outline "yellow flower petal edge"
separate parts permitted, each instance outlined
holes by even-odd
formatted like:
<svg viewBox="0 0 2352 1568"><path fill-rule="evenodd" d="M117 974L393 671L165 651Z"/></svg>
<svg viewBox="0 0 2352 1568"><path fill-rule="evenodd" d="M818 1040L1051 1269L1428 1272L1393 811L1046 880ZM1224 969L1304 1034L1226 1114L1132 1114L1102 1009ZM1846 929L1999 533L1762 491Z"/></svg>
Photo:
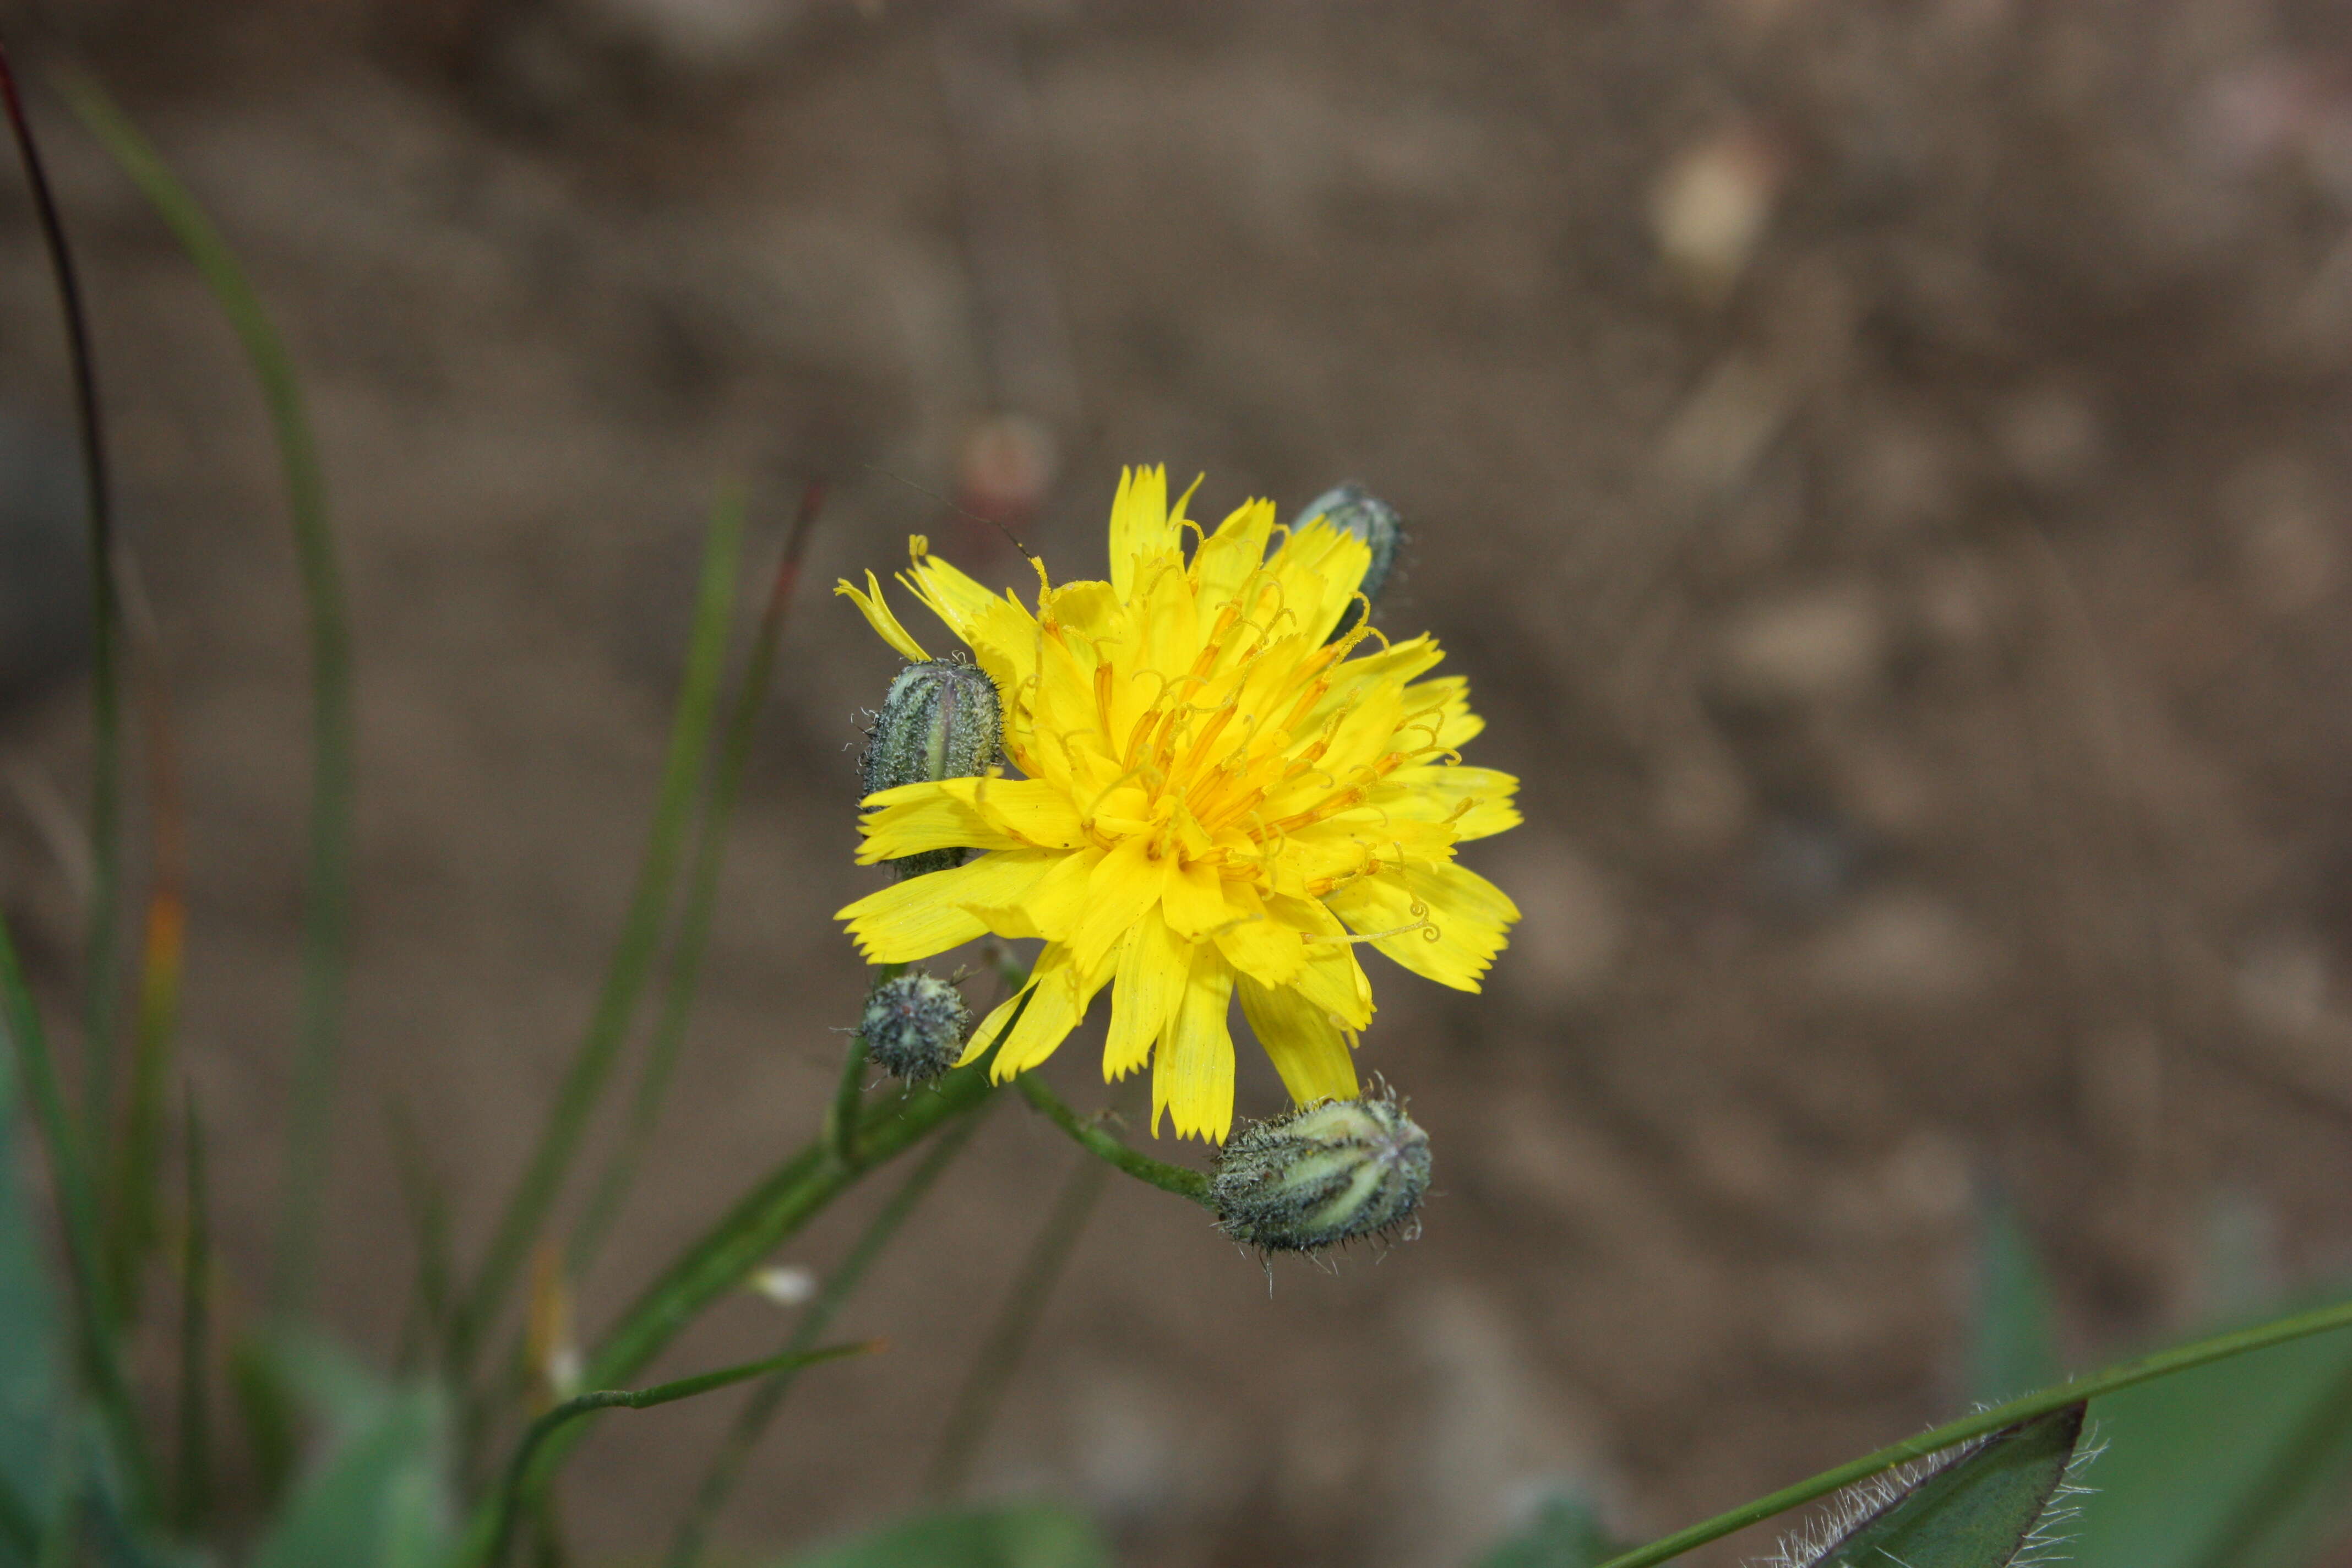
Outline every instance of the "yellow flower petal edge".
<svg viewBox="0 0 2352 1568"><path fill-rule="evenodd" d="M1318 519L1293 531L1278 527L1271 501L1248 501L1207 533L1183 515L1192 490L1171 501L1163 468L1124 470L1110 517L1108 579L1053 584L1042 563L1034 606L991 594L914 539L901 584L967 646L1003 697L1005 754L1025 778L960 779L900 787L867 801L861 862L955 846L982 852L963 867L897 884L838 912L870 962L912 962L988 932L1045 941L1019 1021L992 1066L1006 1078L1047 1059L1106 987L1112 993L1106 1079L1152 1067L1155 1136L1164 1114L1179 1134L1223 1142L1232 1126L1234 1066L1229 1016L1235 999L1294 1099L1303 1104L1359 1092L1351 1052L1374 1007L1355 949L1367 944L1438 984L1475 992L1519 912L1501 889L1454 862L1455 845L1517 826L1514 776L1461 763L1457 748L1482 729L1458 677L1420 680L1441 657L1428 637L1392 645L1362 625L1332 641L1370 560L1364 543ZM865 589L838 585L890 646L912 659L929 658L898 621L871 572ZM1015 1014L1016 997L973 1032L976 1055Z"/></svg>

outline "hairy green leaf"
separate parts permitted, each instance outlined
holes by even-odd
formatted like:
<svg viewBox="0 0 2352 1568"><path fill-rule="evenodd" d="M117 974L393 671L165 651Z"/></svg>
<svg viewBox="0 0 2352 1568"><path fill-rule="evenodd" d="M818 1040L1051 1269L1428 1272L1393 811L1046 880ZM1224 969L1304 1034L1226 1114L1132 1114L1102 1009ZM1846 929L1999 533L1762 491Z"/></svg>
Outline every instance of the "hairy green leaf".
<svg viewBox="0 0 2352 1568"><path fill-rule="evenodd" d="M2085 1408L2078 1404L1994 1434L1952 1457L1940 1456L1885 1474L1838 1496L1826 1516L1783 1545L1778 1562L1789 1568L2007 1568L2043 1540L2054 1500L2064 1488L2082 1433Z"/></svg>

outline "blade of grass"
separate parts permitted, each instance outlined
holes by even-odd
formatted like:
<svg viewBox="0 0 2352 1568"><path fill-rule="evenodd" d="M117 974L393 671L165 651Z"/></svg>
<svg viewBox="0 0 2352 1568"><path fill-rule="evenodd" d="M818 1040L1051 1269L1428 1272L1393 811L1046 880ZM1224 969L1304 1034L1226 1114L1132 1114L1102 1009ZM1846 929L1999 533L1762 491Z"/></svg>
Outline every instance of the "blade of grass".
<svg viewBox="0 0 2352 1568"><path fill-rule="evenodd" d="M982 1057L907 1098L891 1114L869 1121L853 1165L829 1154L820 1136L772 1171L653 1279L587 1356L583 1382L610 1384L633 1377L709 1306L739 1287L761 1259L862 1177L949 1121L976 1109L995 1088L989 1076L992 1054L1021 1016L1016 1010ZM527 1489L543 1486L570 1449L573 1434L558 1431L542 1444L525 1479ZM489 1543L488 1515L478 1510L456 1561L467 1565L485 1562Z"/></svg>
<svg viewBox="0 0 2352 1568"><path fill-rule="evenodd" d="M92 773L89 829L92 874L86 930L85 1038L89 1057L84 1115L100 1149L111 1128L116 969L120 939L121 752L121 683L117 643L120 618L113 572L113 508L95 361L77 268L5 44L0 44L0 91L42 234L68 344L88 515L91 616Z"/></svg>
<svg viewBox="0 0 2352 1568"><path fill-rule="evenodd" d="M184 958L187 861L185 801L181 781L176 730L172 719L168 670L154 617L140 590L138 575L126 554L121 574L129 641L138 676L136 689L148 758L153 884L148 900L136 997L130 1103L104 1212L111 1217L112 1261L126 1321L136 1321L142 1266L158 1241L161 1204L163 1098L179 1014Z"/></svg>
<svg viewBox="0 0 2352 1568"><path fill-rule="evenodd" d="M6 921L0 918L0 1016L46 1142L59 1205L77 1312L77 1342L84 1377L120 1458L135 1514L154 1496L152 1466L121 1367L96 1193L85 1151L69 1111L35 1002L26 984Z"/></svg>
<svg viewBox="0 0 2352 1568"><path fill-rule="evenodd" d="M2052 1413L2072 1404L2096 1399L2152 1380L2324 1332L2352 1328L2352 1300L2208 1338L2131 1361L1995 1405L1892 1445L1609 1560L1601 1568L1648 1568L1908 1461L1939 1452L1970 1439Z"/></svg>
<svg viewBox="0 0 2352 1568"><path fill-rule="evenodd" d="M1034 1240L964 1380L957 1391L925 1480L925 1490L935 1501L950 1501L963 1490L979 1448L1041 1320L1044 1311L1107 1184L1112 1166L1098 1158L1080 1156Z"/></svg>
<svg viewBox="0 0 2352 1568"><path fill-rule="evenodd" d="M875 1261L943 1173L970 1142L992 1101L986 1100L940 1136L922 1161L872 1220L805 1309L779 1354L789 1355L807 1350L824 1333ZM791 1391L798 1369L791 1367L765 1377L743 1406L711 1462L689 1510L681 1521L667 1560L669 1568L691 1568L699 1558L710 1527L735 1486L743 1467Z"/></svg>
<svg viewBox="0 0 2352 1568"><path fill-rule="evenodd" d="M717 765L699 822L679 926L672 951L655 1034L635 1089L624 1138L601 1177L567 1247L572 1277L584 1279L633 1186L657 1125L692 1011L702 962L714 921L728 836L771 686L778 651L809 534L823 500L823 487L813 485L804 490L731 702Z"/></svg>
<svg viewBox="0 0 2352 1568"><path fill-rule="evenodd" d="M588 1415L610 1408L646 1409L689 1398L764 1375L853 1356L874 1353L887 1347L882 1341L871 1341L783 1353L635 1391L604 1390L582 1394L553 1407L534 1421L519 1442L499 1495L490 1562L503 1563L512 1538L525 1476L540 1446L562 1426Z"/></svg>
<svg viewBox="0 0 2352 1568"><path fill-rule="evenodd" d="M593 1109L608 1079L656 958L673 893L677 866L691 808L700 789L735 600L744 514L743 496L732 489L719 499L707 531L686 669L648 838L640 859L631 900L587 1029L574 1055L525 1171L512 1194L470 1289L453 1317L449 1363L461 1378L520 1276L578 1149Z"/></svg>
<svg viewBox="0 0 2352 1568"><path fill-rule="evenodd" d="M74 73L63 79L62 89L78 116L141 190L186 252L239 339L260 388L279 452L307 615L311 680L312 762L309 857L303 927L302 995L286 1180L270 1295L271 1309L281 1320L307 1310L312 1288L328 1167L346 958L351 856L353 730L349 635L322 468L290 354L234 254L206 214L127 116L92 79Z"/></svg>
<svg viewBox="0 0 2352 1568"><path fill-rule="evenodd" d="M181 1534L190 1535L204 1526L212 1493L210 1381L211 1313L211 1259L208 1184L203 1127L191 1094L185 1105L184 1133L186 1220L181 1275L181 1318L179 1353L178 1445L174 1521Z"/></svg>
<svg viewBox="0 0 2352 1568"><path fill-rule="evenodd" d="M395 1098L387 1102L387 1116L401 1192L415 1238L416 1270L409 1310L395 1356L395 1366L404 1373L412 1369L421 1348L436 1342L446 1327L454 1270L449 1209L446 1188L433 1169L405 1101Z"/></svg>

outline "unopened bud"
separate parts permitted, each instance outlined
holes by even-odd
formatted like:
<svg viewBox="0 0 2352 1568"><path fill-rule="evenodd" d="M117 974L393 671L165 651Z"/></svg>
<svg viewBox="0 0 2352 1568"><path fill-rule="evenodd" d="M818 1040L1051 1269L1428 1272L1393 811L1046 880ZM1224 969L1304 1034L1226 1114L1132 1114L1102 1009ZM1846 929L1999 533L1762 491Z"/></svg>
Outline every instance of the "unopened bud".
<svg viewBox="0 0 2352 1568"><path fill-rule="evenodd" d="M879 983L869 994L858 1026L869 1057L894 1076L909 1082L923 1082L944 1072L960 1056L973 1022L968 1005L956 987L925 972L913 971Z"/></svg>
<svg viewBox="0 0 2352 1568"><path fill-rule="evenodd" d="M1252 1123L1227 1143L1212 1177L1212 1199L1221 1230L1232 1239L1265 1251L1316 1252L1352 1239L1383 1234L1410 1224L1430 1183L1432 1162L1427 1135L1389 1095L1323 1102L1268 1121Z"/></svg>
<svg viewBox="0 0 2352 1568"><path fill-rule="evenodd" d="M1302 509L1293 524L1295 529L1320 517L1331 526L1365 542L1370 552L1370 563L1359 586L1365 602L1376 603L1394 565L1403 536L1402 520L1394 509L1359 484L1344 483L1323 493ZM1334 640L1352 628L1364 615L1364 605L1352 601L1331 635Z"/></svg>
<svg viewBox="0 0 2352 1568"><path fill-rule="evenodd" d="M860 764L862 796L916 783L978 775L998 760L1002 738L1001 703L994 681L982 669L967 663L936 660L910 665L895 679L875 721ZM952 847L920 852L887 862L898 879L955 868L964 862L970 851Z"/></svg>

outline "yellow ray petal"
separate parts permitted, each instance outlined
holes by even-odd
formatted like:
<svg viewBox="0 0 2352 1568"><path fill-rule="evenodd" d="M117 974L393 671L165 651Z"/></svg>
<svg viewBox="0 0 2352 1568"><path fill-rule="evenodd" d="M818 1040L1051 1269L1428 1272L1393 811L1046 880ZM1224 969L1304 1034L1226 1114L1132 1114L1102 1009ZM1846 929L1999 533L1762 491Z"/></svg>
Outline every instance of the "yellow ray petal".
<svg viewBox="0 0 2352 1568"><path fill-rule="evenodd" d="M1162 1038L1154 1060L1152 1131L1156 1138L1162 1112L1169 1114L1178 1138L1199 1135L1211 1142L1223 1142L1230 1129L1233 1112L1234 1059L1227 1019L1234 976L1212 943L1194 946L1182 998L1171 1025Z"/></svg>
<svg viewBox="0 0 2352 1568"><path fill-rule="evenodd" d="M1076 848L1087 842L1066 794L1043 782L990 777L967 777L905 785L869 796L863 804L870 810L862 826L867 838L857 858L865 864L933 848L964 847L984 849Z"/></svg>
<svg viewBox="0 0 2352 1568"><path fill-rule="evenodd" d="M1052 868L1012 900L999 900L973 911L989 922L989 929L1002 937L1039 937L1053 942L1064 941L1084 913L1089 876L1104 852L1092 847L1055 856Z"/></svg>
<svg viewBox="0 0 2352 1568"><path fill-rule="evenodd" d="M895 650L914 662L930 662L930 656L907 632L885 602L883 590L876 574L870 569L866 574L866 591L861 592L845 579L837 581L835 595L849 597L874 628Z"/></svg>
<svg viewBox="0 0 2352 1568"><path fill-rule="evenodd" d="M1165 467L1123 469L1110 516L1108 551L1111 582L1122 600L1130 593L1138 561L1175 548L1180 536L1175 519L1181 515L1181 501L1172 516L1168 507Z"/></svg>
<svg viewBox="0 0 2352 1568"><path fill-rule="evenodd" d="M1096 864L1089 876L1085 908L1068 938L1075 963L1090 968L1110 954L1146 910L1158 905L1174 862L1170 858L1151 858L1149 837L1139 836L1122 840Z"/></svg>
<svg viewBox="0 0 2352 1568"><path fill-rule="evenodd" d="M1202 938L1237 915L1228 905L1217 867L1198 861L1177 867L1167 879L1162 898L1162 913L1171 930L1187 938Z"/></svg>
<svg viewBox="0 0 2352 1568"><path fill-rule="evenodd" d="M974 640L974 629L1000 601L984 587L955 566L926 552L915 556L908 573L898 574L899 580L960 638L970 644Z"/></svg>
<svg viewBox="0 0 2352 1568"><path fill-rule="evenodd" d="M1294 989L1263 987L1245 973L1238 978L1236 990L1244 1016L1281 1077L1294 1102L1303 1106L1322 1099L1353 1099L1360 1093L1350 1049L1351 1040L1328 1015L1309 1004Z"/></svg>
<svg viewBox="0 0 2352 1568"><path fill-rule="evenodd" d="M1200 548L1192 563L1202 602L1214 606L1234 597L1265 561L1266 542L1276 519L1276 510L1271 500L1251 500L1234 510ZM1245 603L1242 613L1249 615L1255 606Z"/></svg>
<svg viewBox="0 0 2352 1568"><path fill-rule="evenodd" d="M1024 851L991 853L961 867L900 881L843 908L835 918L845 921L869 963L907 963L925 958L985 933L991 928L969 906L974 902L1017 904L1053 866L1068 857L1058 852Z"/></svg>
<svg viewBox="0 0 2352 1568"><path fill-rule="evenodd" d="M1191 965L1192 944L1170 931L1158 909L1148 910L1134 926L1118 958L1103 1064L1106 1082L1121 1079L1150 1062L1153 1045L1167 1026L1181 999Z"/></svg>
<svg viewBox="0 0 2352 1568"><path fill-rule="evenodd" d="M1479 991L1480 978L1507 942L1506 928L1519 918L1516 905L1493 883L1457 864L1448 863L1363 878L1336 890L1324 901L1359 934L1384 933L1370 944L1407 969L1457 990Z"/></svg>
<svg viewBox="0 0 2352 1568"><path fill-rule="evenodd" d="M1217 946L1234 969L1267 986L1286 986L1292 983L1305 966L1307 954L1302 933L1276 921L1266 912L1256 893L1248 884L1236 884L1227 887L1226 899L1239 918L1218 928L1213 936Z"/></svg>
<svg viewBox="0 0 2352 1568"><path fill-rule="evenodd" d="M1513 800L1519 780L1497 770L1478 767L1433 764L1399 769L1370 795L1368 805L1396 817L1450 824L1457 843L1483 838L1518 826L1523 819Z"/></svg>
<svg viewBox="0 0 2352 1568"><path fill-rule="evenodd" d="M1100 980L1086 985L1066 947L1050 944L1041 954L1032 974L1028 1005L1012 1027L990 1068L992 1079L1002 1082L1046 1061L1080 1020Z"/></svg>
<svg viewBox="0 0 2352 1568"><path fill-rule="evenodd" d="M1361 541L1325 522L1315 522L1294 531L1265 564L1283 589L1284 603L1298 619L1299 627L1318 645L1328 637L1350 602L1354 600L1370 562L1370 551Z"/></svg>
<svg viewBox="0 0 2352 1568"><path fill-rule="evenodd" d="M1307 959L1293 986L1310 1005L1334 1016L1346 1030L1361 1030L1369 1026L1374 1010L1370 984L1359 962L1354 945L1335 939L1347 936L1346 927L1321 901L1271 896L1264 901L1274 918L1312 938L1307 945Z"/></svg>

